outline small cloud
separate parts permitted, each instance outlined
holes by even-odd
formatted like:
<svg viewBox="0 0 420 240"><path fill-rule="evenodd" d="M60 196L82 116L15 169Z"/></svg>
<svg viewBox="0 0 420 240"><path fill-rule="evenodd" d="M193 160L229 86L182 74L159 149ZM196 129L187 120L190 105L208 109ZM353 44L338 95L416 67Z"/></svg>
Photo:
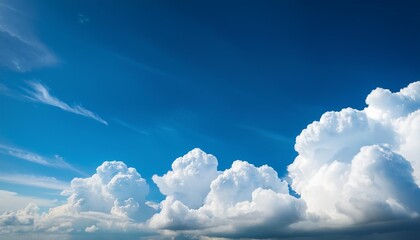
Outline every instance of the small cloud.
<svg viewBox="0 0 420 240"><path fill-rule="evenodd" d="M82 24L89 23L90 21L90 19L86 17L86 16L82 14L78 14L78 22Z"/></svg>
<svg viewBox="0 0 420 240"><path fill-rule="evenodd" d="M108 123L99 116L91 111L85 108L80 105L73 105L71 106L55 97L50 94L48 87L38 82L28 81L28 85L32 88L26 90L27 94L23 96L32 101L41 103L59 108L66 111L93 119L103 124L108 125Z"/></svg>
<svg viewBox="0 0 420 240"><path fill-rule="evenodd" d="M87 227L85 228L85 232L92 233L93 233L99 230L99 228L95 225L91 225L93 226Z"/></svg>

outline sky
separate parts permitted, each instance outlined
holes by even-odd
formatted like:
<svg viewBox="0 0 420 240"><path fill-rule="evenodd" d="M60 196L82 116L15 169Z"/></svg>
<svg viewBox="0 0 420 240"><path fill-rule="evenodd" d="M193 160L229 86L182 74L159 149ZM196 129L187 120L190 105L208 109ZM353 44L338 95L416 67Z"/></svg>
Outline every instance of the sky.
<svg viewBox="0 0 420 240"><path fill-rule="evenodd" d="M410 238L420 230L420 81L420 3L415 1L115 1L0 0L0 238L79 239L192 239L235 238L352 239L381 239Z"/></svg>

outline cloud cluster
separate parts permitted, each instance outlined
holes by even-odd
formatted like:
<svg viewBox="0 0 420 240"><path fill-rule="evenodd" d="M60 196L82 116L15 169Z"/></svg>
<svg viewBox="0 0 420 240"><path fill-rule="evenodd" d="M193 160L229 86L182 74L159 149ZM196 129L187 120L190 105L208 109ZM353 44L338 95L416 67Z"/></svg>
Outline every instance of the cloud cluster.
<svg viewBox="0 0 420 240"><path fill-rule="evenodd" d="M303 201L289 195L287 183L278 178L277 173L269 166L256 167L244 161L235 161L230 168L220 173L216 172L217 161L214 156L206 154L197 148L182 157L175 160L172 171L168 172L164 177L154 177L155 181L166 198L161 204L161 211L153 216L148 225L153 228L172 230L200 230L212 235L232 234L239 236L247 231L250 235L250 229L260 228L267 232L278 231L303 218L305 214L306 205ZM204 182L198 194L203 200L199 206L191 207L177 196L180 191L169 191L159 182L162 178L178 184L174 189L180 188L185 191L183 184L191 180L191 174L183 174L186 172L193 173L195 181L199 181L200 176L204 177ZM172 175L177 177L172 179ZM212 179L208 178L213 175Z"/></svg>
<svg viewBox="0 0 420 240"><path fill-rule="evenodd" d="M333 237L356 234L370 238L372 233L381 233L375 236L396 238L403 236L408 239L418 233L420 222L420 147L420 82L415 82L396 93L377 88L366 99L367 107L362 110L347 108L337 112L326 112L321 118L307 126L296 139L295 149L298 155L293 163L288 166L288 182L279 178L275 170L266 165L255 166L245 161L235 160L231 167L222 171L217 169L218 163L215 157L196 148L173 162L172 169L162 176L153 175L153 180L165 198L155 209L147 202L148 186L134 168L129 168L122 162L106 162L99 167L94 175L88 178L77 178L72 181L66 204L53 208L47 213L40 215L31 206L26 210L6 213L0 216L0 222L10 231L15 227L22 231L32 225L36 231L100 234L106 232L124 232L150 234L157 234L187 238L195 238L200 236L237 238L242 237L255 238L304 237L309 235L321 237L333 233ZM289 188L293 189L299 196L290 193Z"/></svg>
<svg viewBox="0 0 420 240"><path fill-rule="evenodd" d="M149 191L149 187L145 180L141 176L134 168L127 167L123 162L115 161L107 161L97 168L96 173L89 177L85 178L76 178L71 181L70 188L61 194L69 196L65 204L49 209L48 213L41 214L31 204L24 210L19 210L15 212L7 212L0 216L0 222L7 229L13 229L17 232L28 230L29 226L34 232L63 233L92 233L100 230L103 232L113 232L117 231L124 232L139 232L148 233L149 231L137 223L148 219L154 213L154 209L148 206L145 199Z"/></svg>

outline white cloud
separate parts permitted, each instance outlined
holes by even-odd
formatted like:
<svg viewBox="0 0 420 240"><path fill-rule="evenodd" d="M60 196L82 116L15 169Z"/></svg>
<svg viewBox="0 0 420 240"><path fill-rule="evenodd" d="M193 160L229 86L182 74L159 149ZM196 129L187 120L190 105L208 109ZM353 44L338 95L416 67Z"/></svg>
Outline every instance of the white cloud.
<svg viewBox="0 0 420 240"><path fill-rule="evenodd" d="M207 195L203 204L197 209L190 208L179 199L170 194L167 197L161 204L161 212L153 216L150 221L150 226L154 228L174 230L196 230L200 229L205 232L221 234L229 232L229 234L239 234L243 231L258 227L270 232L282 229L304 217L305 213L305 204L304 202L289 195L287 183L279 179L276 172L272 168L265 165L258 168L244 161L235 161L230 169L225 170L212 180L210 184L210 190ZM196 171L195 175L197 179L206 173L207 168L201 168L205 171ZM191 152L181 159L189 159ZM197 164L204 160L202 158L197 158ZM270 224L275 223L275 228ZM177 159L173 164L177 164ZM204 154L201 150L199 153Z"/></svg>
<svg viewBox="0 0 420 240"><path fill-rule="evenodd" d="M32 203L36 204L37 206L44 207L51 207L57 205L57 201L52 199L41 198L37 197L21 195L15 192L8 191L4 190L0 190L0 214L9 211L15 211L23 208L29 204Z"/></svg>
<svg viewBox="0 0 420 240"><path fill-rule="evenodd" d="M6 3L2 3L0 6L0 66L2 66L18 72L25 72L35 68L53 65L57 63L57 59L50 49L47 48L38 38L31 27L29 22L31 17L19 10Z"/></svg>
<svg viewBox="0 0 420 240"><path fill-rule="evenodd" d="M210 190L210 182L218 176L217 167L218 163L216 158L212 154L208 154L197 148L188 153L184 156L176 159L172 165L172 171L168 171L164 176L160 177L156 175L153 176L153 180L157 185L162 193L168 196L172 196L174 200L180 200L184 204L192 208L197 208L202 205L205 197Z"/></svg>
<svg viewBox="0 0 420 240"><path fill-rule="evenodd" d="M391 149L386 146L373 145L363 147L359 153L353 159L349 170L347 180L343 187L340 198L336 205L338 211L348 216L355 222L366 222L392 220L407 217L417 217L420 212L420 205L417 203L420 198L420 190L414 181L412 174L413 170L409 162L400 155L394 153Z"/></svg>
<svg viewBox="0 0 420 240"><path fill-rule="evenodd" d="M97 231L100 229L95 225L91 225L93 226L87 227L86 226L85 231L89 233L92 233Z"/></svg>
<svg viewBox="0 0 420 240"><path fill-rule="evenodd" d="M62 157L58 155L54 155L54 157L46 157L20 148L8 146L3 144L0 144L0 154L8 155L19 159L31 162L45 166L64 169L68 169L76 172L83 175L85 174L79 170L75 168L65 161Z"/></svg>
<svg viewBox="0 0 420 240"><path fill-rule="evenodd" d="M295 148L299 155L288 168L294 190L299 193L308 206L308 214L323 225L349 226L355 223L394 220L409 217L415 217L420 213L418 208L412 202L420 200L418 184L419 171L418 167L419 157L416 143L420 142L420 135L417 130L418 114L420 107L420 82L416 82L396 93L379 88L373 91L366 99L368 107L363 110L356 110L349 108L336 112L328 112L323 115L320 120L309 125L297 138Z"/></svg>
<svg viewBox="0 0 420 240"><path fill-rule="evenodd" d="M15 184L38 187L43 188L57 190L64 190L69 188L70 186L67 182L61 181L53 177L39 176L30 175L18 174L7 174L1 173L0 176L0 182L5 182Z"/></svg>
<svg viewBox="0 0 420 240"><path fill-rule="evenodd" d="M51 95L48 88L41 83L37 82L28 81L28 85L32 88L27 90L28 95L23 96L33 101L56 107L66 111L93 119L103 124L108 125L108 123L96 114L79 105L73 105L71 106L68 104Z"/></svg>
<svg viewBox="0 0 420 240"><path fill-rule="evenodd" d="M109 162L107 161L97 168L97 173L87 178L76 178L71 181L71 189L64 193L69 195L67 206L68 209L78 212L93 211L105 213L123 217L132 218L138 220L146 218L151 214L152 209L145 204L145 198L149 191L149 187L146 182L134 168L128 168L123 162L115 161Z"/></svg>
<svg viewBox="0 0 420 240"><path fill-rule="evenodd" d="M0 234L9 234L14 232L18 228L25 231L33 231L33 227L35 220L39 218L39 209L37 205L30 203L24 208L17 211L9 211L4 213L0 215Z"/></svg>
<svg viewBox="0 0 420 240"><path fill-rule="evenodd" d="M105 162L97 168L96 173L87 178L76 178L71 181L70 189L63 192L62 195L69 195L66 203L56 207L50 208L47 213L32 212L21 219L32 219L25 224L21 224L23 220L19 222L8 220L18 216L25 215L23 210L14 211L6 213L0 217L7 223L7 233L11 235L22 232L33 232L48 234L62 234L60 235L86 233L93 234L97 232L100 234L106 232L110 233L119 232L124 239L124 233L130 234L135 233L137 237L144 235L149 235L153 233L150 229L145 228L141 222L148 218L156 211L145 204L145 198L148 193L149 188L146 182L134 168L127 167L124 163L116 161Z"/></svg>
<svg viewBox="0 0 420 240"><path fill-rule="evenodd" d="M362 110L347 108L337 112L328 112L322 115L321 119L312 123L297 137L295 148L299 155L288 168L291 186L301 197L295 197L290 194L288 184L279 178L275 170L266 165L257 167L245 161L235 161L229 169L217 171L217 158L197 148L174 161L171 170L162 176L153 176L153 180L166 197L159 205L146 201L149 186L134 168L129 168L122 162L106 162L97 168L97 172L89 178L76 178L72 181L66 204L53 208L47 213L31 218L32 211L10 212L4 219L22 219L12 221L19 231L31 231L26 223L32 223L33 231L53 233L83 234L125 233L162 234L156 238L172 237L189 238L210 237L233 238L291 238L312 236L325 239L355 236L368 239L372 237L415 239L419 232L420 220L419 155L420 133L420 82L416 82L396 93L381 89L374 90L367 98L367 107ZM7 226L7 231L14 231L12 225Z"/></svg>

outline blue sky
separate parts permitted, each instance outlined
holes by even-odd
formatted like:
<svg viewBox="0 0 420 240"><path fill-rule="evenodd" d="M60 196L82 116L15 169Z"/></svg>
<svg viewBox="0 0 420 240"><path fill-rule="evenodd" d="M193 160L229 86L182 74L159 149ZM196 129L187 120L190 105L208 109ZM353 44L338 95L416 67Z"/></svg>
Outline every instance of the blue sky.
<svg viewBox="0 0 420 240"><path fill-rule="evenodd" d="M165 174L175 159L196 148L217 156L219 172L230 168L233 161L240 159L258 166L268 164L283 178L288 178L287 167L300 154L294 149L296 137L311 123L328 111L339 111L344 108L365 109L365 97L378 86L396 92L420 78L420 63L420 3L416 1L227 1L44 1L0 1L0 176L0 189L32 198L63 202L66 198L60 194L74 177L90 177L105 160L119 160L136 169L149 184L148 200L158 202L165 198L152 180L152 176ZM49 185L36 186L27 183L34 176ZM10 206L12 211L23 206Z"/></svg>

